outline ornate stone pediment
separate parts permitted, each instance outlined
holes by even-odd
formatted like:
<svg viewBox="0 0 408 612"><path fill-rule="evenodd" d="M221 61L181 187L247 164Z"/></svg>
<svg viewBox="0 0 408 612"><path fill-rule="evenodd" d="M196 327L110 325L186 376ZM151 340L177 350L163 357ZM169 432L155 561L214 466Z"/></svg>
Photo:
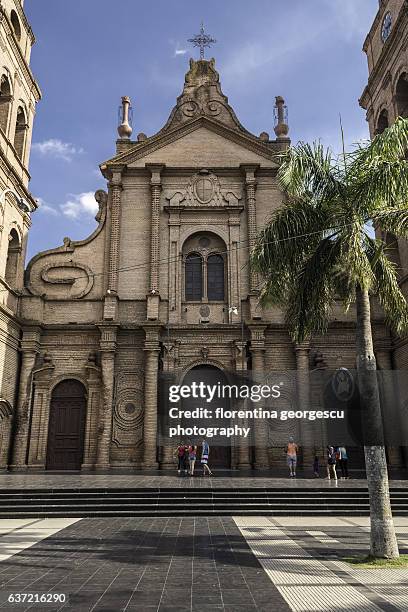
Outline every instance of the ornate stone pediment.
<svg viewBox="0 0 408 612"><path fill-rule="evenodd" d="M219 179L216 175L206 170L202 170L192 176L185 190L181 191L169 192L166 196L170 206L183 207L205 207L209 206L214 207L234 207L239 206L239 202L242 197L242 193L238 193L230 189L222 189Z"/></svg>
<svg viewBox="0 0 408 612"><path fill-rule="evenodd" d="M196 61L190 58L190 68L185 77L185 81L182 94L178 97L176 106L174 107L168 120L161 132L169 130L195 118L201 116L205 116L215 118L220 122L243 133L248 133L239 121L228 102L228 98L222 93L220 82L219 75L215 68L215 60L200 60Z"/></svg>

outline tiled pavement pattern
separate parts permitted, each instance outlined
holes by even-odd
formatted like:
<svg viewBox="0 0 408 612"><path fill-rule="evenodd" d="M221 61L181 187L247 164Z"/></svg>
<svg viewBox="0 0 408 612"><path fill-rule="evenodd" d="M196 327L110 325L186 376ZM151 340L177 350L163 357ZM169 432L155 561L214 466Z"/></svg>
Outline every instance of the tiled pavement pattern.
<svg viewBox="0 0 408 612"><path fill-rule="evenodd" d="M23 550L30 547L40 541L47 538L65 528L75 523L81 519L57 518L52 519L18 519L0 520L0 562L5 560Z"/></svg>
<svg viewBox="0 0 408 612"><path fill-rule="evenodd" d="M200 468L195 477L178 477L175 473L162 471L140 474L118 474L112 473L106 474L66 473L62 474L52 473L28 474L14 473L0 475L0 490L27 489L43 489L104 488L194 488L259 488L266 487L276 488L289 487L294 489L299 488L325 488L329 489L338 488L367 488L367 480L360 478L353 478L349 480L328 481L324 478L302 478L292 479L287 477L286 471L279 477L271 477L270 473L259 471L249 472L245 475L242 471L215 471L215 478L202 477ZM390 482L392 487L407 487L408 469L398 474L399 479L394 479Z"/></svg>
<svg viewBox="0 0 408 612"><path fill-rule="evenodd" d="M368 518L282 518L240 517L235 520L254 553L281 594L290 605L291 609L297 612L314 612L332 610L338 612L354 610L394 612L400 610L408 610L408 569L356 569L337 559L352 554L367 554L369 533ZM401 551L408 553L408 518L396 518L395 522Z"/></svg>
<svg viewBox="0 0 408 612"><path fill-rule="evenodd" d="M223 610L233 612L276 612L293 610L297 612L395 611L408 609L408 570L390 569L365 570L352 568L338 559L347 554L365 554L368 546L368 518L276 518L248 517L203 519L205 518L86 519L76 521L64 519L0 521L0 545L5 556L0 563L0 590L3 596L12 592L67 593L70 602L64 606L15 606L5 603L0 608L7 610L63 610L79 612L106 611L170 612ZM401 551L408 552L408 518L395 518Z"/></svg>
<svg viewBox="0 0 408 612"><path fill-rule="evenodd" d="M0 590L4 595L12 592L65 593L69 595L69 605L57 607L38 605L13 607L5 602L0 608L7 610L67 610L78 612L116 612L123 609L129 612L207 612L221 610L228 612L289 612L289 607L251 552L232 518L175 518L133 519L83 519L41 542L0 563Z"/></svg>

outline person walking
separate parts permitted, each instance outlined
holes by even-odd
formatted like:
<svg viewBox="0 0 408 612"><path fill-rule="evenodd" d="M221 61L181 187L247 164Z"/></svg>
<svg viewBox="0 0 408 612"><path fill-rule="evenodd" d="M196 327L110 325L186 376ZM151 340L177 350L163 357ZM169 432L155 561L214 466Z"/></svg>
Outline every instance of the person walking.
<svg viewBox="0 0 408 612"><path fill-rule="evenodd" d="M194 476L194 471L197 454L197 446L190 444L189 449L189 472L190 476Z"/></svg>
<svg viewBox="0 0 408 612"><path fill-rule="evenodd" d="M328 446L327 449L327 479L329 479L330 480L333 476L333 479L337 481L336 464L336 454L335 450L333 446Z"/></svg>
<svg viewBox="0 0 408 612"><path fill-rule="evenodd" d="M185 446L183 442L181 441L177 448L175 452L176 454L178 466L178 475L181 476L183 471L185 470Z"/></svg>
<svg viewBox="0 0 408 612"><path fill-rule="evenodd" d="M208 443L205 439L203 439L202 444L201 463L203 466L203 476L205 476L206 472L210 475L208 476L213 476L213 474L208 464L209 456L210 449Z"/></svg>
<svg viewBox="0 0 408 612"><path fill-rule="evenodd" d="M343 445L338 447L338 451L339 463L341 470L341 478L343 479L347 479L349 478L348 469L348 458L347 451L346 447Z"/></svg>
<svg viewBox="0 0 408 612"><path fill-rule="evenodd" d="M293 436L289 436L289 441L287 445L285 450L287 457L287 464L289 468L290 472L290 477L296 477L297 455L298 451L298 447L294 440Z"/></svg>

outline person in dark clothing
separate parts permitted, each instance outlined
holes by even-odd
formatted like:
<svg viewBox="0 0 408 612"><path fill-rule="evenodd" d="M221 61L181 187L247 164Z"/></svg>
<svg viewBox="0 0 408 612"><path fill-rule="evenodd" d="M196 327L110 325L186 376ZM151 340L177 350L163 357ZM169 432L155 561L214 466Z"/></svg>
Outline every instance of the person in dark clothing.
<svg viewBox="0 0 408 612"><path fill-rule="evenodd" d="M178 465L178 475L180 476L186 469L185 464L186 466L185 459L185 448L186 448L183 442L181 441L176 450L176 454Z"/></svg>
<svg viewBox="0 0 408 612"><path fill-rule="evenodd" d="M343 445L338 448L338 459L341 470L341 478L343 479L347 479L349 478L348 469L348 456L346 447Z"/></svg>
<svg viewBox="0 0 408 612"><path fill-rule="evenodd" d="M335 450L333 446L328 446L327 449L327 479L329 479L334 478L337 482L336 463L336 454Z"/></svg>

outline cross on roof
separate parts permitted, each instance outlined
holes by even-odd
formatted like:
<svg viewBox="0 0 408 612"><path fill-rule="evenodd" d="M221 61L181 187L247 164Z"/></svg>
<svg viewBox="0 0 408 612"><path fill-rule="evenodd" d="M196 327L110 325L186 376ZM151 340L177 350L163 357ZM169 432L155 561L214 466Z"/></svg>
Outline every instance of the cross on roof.
<svg viewBox="0 0 408 612"><path fill-rule="evenodd" d="M193 47L200 47L200 59L203 60L204 58L204 51L206 47L210 47L212 44L218 42L208 34L205 34L203 21L201 25L200 33L196 35L192 38L187 41L193 43Z"/></svg>

